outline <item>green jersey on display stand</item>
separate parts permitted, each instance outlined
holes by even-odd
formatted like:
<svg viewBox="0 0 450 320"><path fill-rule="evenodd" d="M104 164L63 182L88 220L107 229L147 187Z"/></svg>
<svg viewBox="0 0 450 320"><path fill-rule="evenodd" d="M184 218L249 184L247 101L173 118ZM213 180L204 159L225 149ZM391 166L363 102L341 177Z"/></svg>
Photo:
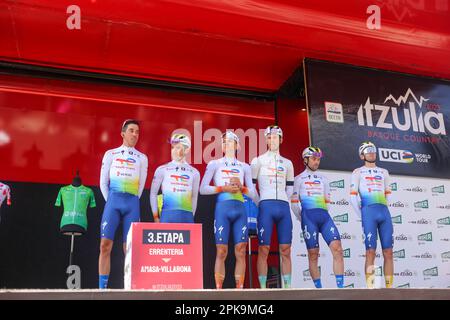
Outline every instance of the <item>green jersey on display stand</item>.
<svg viewBox="0 0 450 320"><path fill-rule="evenodd" d="M71 185L67 185L60 189L54 206L61 206L61 200L64 207L64 212L60 224L60 228L70 224L75 224L87 229L87 217L86 213L88 206L91 208L96 207L95 197L93 191L89 188L82 185L78 187Z"/></svg>

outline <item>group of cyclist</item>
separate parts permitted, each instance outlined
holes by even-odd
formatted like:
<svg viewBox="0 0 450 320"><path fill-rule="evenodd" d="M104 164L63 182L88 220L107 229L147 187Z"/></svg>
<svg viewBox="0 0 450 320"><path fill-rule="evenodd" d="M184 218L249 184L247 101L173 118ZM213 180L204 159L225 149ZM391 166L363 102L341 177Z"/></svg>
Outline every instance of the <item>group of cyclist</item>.
<svg viewBox="0 0 450 320"><path fill-rule="evenodd" d="M268 148L266 152L252 160L250 165L238 160L235 155L240 147L239 137L231 131L224 132L222 136L223 157L209 162L202 180L198 170L187 163L186 156L191 147L190 137L183 134L175 134L170 138L171 152L171 161L158 167L155 171L150 190L150 201L154 222L169 223L193 223L196 210L198 195L217 195L214 217L214 229L216 252L214 276L217 290L222 288L225 276L225 262L228 252L229 237L232 233L236 261L234 273L236 288L243 288L246 268L245 260L248 235L246 201L253 201L258 207L257 225L258 245L257 271L261 289L266 287L268 268L267 264L273 227L276 226L281 262L283 288L291 288L291 250L293 223L291 217L291 210L300 222L308 253L310 275L316 288L322 287L318 265L319 249L319 232L328 245L333 255L333 268L338 288L344 288L344 267L342 247L339 233L328 211L330 200L329 186L326 177L318 171L323 152L320 148L312 146L306 148L301 154L305 170L295 178L293 163L280 155L280 146L283 141L283 130L274 125L267 127L264 134ZM110 258L115 232L121 220L123 221L123 243L125 248L126 237L132 222L138 222L140 214L139 199L142 194L147 176L148 162L147 156L135 149L139 136L139 121L126 119L122 126L121 135L124 142L119 148L106 151L103 159L100 177L100 187L106 202L101 223L101 238L99 262L99 288L106 288L110 271ZM374 286L374 263L378 232L383 250L386 287L392 287L393 277L393 229L387 203L390 192L388 171L376 166L376 146L370 142L363 142L359 148L358 154L365 164L353 171L351 187L351 203L356 213L361 217L366 249L366 281L369 288ZM158 205L158 191L162 190L162 206Z"/></svg>

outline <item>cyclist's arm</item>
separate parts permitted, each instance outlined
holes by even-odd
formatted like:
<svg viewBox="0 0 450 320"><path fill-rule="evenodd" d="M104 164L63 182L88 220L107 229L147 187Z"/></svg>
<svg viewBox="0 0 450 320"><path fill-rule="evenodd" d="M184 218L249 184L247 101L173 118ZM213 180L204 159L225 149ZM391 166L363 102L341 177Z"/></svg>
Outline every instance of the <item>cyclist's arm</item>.
<svg viewBox="0 0 450 320"><path fill-rule="evenodd" d="M290 198L291 208L294 214L297 218L299 221L301 216L300 214L301 212L300 192L300 176L299 176L294 179L293 193L291 197Z"/></svg>
<svg viewBox="0 0 450 320"><path fill-rule="evenodd" d="M259 196L258 192L256 188L257 181L260 169L260 163L257 156L251 162L251 171L252 183L255 189L255 203L258 204L259 202Z"/></svg>
<svg viewBox="0 0 450 320"><path fill-rule="evenodd" d="M196 207L197 209L198 196L200 180L200 175L198 171L197 170L194 176L193 182L192 199L192 212L195 217Z"/></svg>
<svg viewBox="0 0 450 320"><path fill-rule="evenodd" d="M389 204L391 199L391 195L390 178L389 171L385 170L385 181L384 179L385 185L385 195L388 206Z"/></svg>
<svg viewBox="0 0 450 320"><path fill-rule="evenodd" d="M7 188L6 194L7 192L6 196L7 194L7 205L11 205L11 191L9 185Z"/></svg>
<svg viewBox="0 0 450 320"><path fill-rule="evenodd" d="M148 168L148 160L147 156L143 154L143 156L141 160L140 172L139 181L139 185L138 194L139 198L140 198L143 192L145 185L147 176Z"/></svg>
<svg viewBox="0 0 450 320"><path fill-rule="evenodd" d="M252 160L251 165L251 171L252 181L255 186L256 186L259 173L261 166L257 156Z"/></svg>
<svg viewBox="0 0 450 320"><path fill-rule="evenodd" d="M104 156L102 162L100 177L100 186L101 192L105 200L106 202L108 197L109 191L109 175L110 169L112 162L112 154L108 151L107 151Z"/></svg>
<svg viewBox="0 0 450 320"><path fill-rule="evenodd" d="M360 174L359 169L355 169L352 174L351 179L351 185L350 196L351 204L354 210L357 214L360 219L361 217L361 208L359 198L359 188Z"/></svg>
<svg viewBox="0 0 450 320"><path fill-rule="evenodd" d="M164 175L163 168L159 166L155 172L152 182L150 190L150 204L153 216L158 216L158 201L157 199L159 190L163 181Z"/></svg>
<svg viewBox="0 0 450 320"><path fill-rule="evenodd" d="M251 168L250 166L246 164L244 168L244 178L245 186L243 189L243 193L247 194L255 203L257 199L256 190L252 180L252 175Z"/></svg>
<svg viewBox="0 0 450 320"><path fill-rule="evenodd" d="M293 193L294 179L294 172L293 165L291 161L289 161L287 165L286 187L286 192L288 199L290 199Z"/></svg>
<svg viewBox="0 0 450 320"><path fill-rule="evenodd" d="M215 171L216 167L214 163L215 162L209 162L207 166L205 173L200 185L200 194L205 195L210 195L218 193L222 192L221 191L221 187L215 186L211 186L210 183L213 178Z"/></svg>
<svg viewBox="0 0 450 320"><path fill-rule="evenodd" d="M329 210L329 206L330 200L331 199L329 185L328 180L324 175L323 179L324 187L324 195L325 201L327 208L327 210Z"/></svg>

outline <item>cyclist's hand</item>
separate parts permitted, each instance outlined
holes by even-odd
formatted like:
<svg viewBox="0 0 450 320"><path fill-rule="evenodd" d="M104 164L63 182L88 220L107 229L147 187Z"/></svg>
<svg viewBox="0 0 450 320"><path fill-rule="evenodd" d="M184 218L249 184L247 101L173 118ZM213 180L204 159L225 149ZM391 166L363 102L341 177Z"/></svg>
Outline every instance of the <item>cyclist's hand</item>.
<svg viewBox="0 0 450 320"><path fill-rule="evenodd" d="M223 192L235 193L240 192L240 190L238 186L234 185L225 185L227 186L223 186L222 189Z"/></svg>

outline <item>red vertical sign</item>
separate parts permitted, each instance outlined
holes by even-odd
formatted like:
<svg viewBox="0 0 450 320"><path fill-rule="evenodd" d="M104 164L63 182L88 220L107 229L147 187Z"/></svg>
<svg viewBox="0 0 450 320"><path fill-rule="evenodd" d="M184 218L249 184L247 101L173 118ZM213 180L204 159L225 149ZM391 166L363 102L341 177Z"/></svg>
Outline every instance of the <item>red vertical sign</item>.
<svg viewBox="0 0 450 320"><path fill-rule="evenodd" d="M127 252L125 262L125 289L131 289L203 289L202 234L201 224L148 223L133 223L129 232L127 240Z"/></svg>

